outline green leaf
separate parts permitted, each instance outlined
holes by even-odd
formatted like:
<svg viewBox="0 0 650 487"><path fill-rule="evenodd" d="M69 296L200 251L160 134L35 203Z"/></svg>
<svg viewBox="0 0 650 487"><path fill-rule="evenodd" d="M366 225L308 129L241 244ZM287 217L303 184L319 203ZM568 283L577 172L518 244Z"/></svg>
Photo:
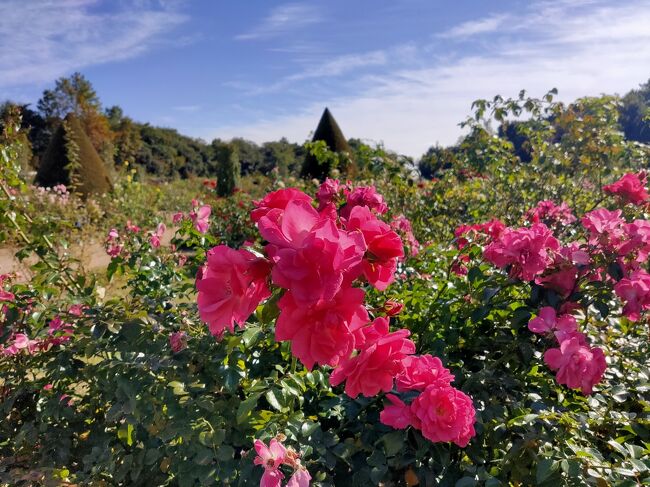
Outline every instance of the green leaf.
<svg viewBox="0 0 650 487"><path fill-rule="evenodd" d="M536 472L536 483L539 484L543 483L546 480L558 469L559 465L551 459L544 458L538 461Z"/></svg>

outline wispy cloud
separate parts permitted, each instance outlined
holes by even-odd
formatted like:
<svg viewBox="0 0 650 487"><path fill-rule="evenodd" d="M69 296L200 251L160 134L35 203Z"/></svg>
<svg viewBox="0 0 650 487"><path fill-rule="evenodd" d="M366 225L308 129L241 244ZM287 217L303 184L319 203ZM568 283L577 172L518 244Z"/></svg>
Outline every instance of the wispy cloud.
<svg viewBox="0 0 650 487"><path fill-rule="evenodd" d="M319 23L324 19L321 10L315 6L304 3L287 3L274 8L266 18L256 27L250 31L236 36L235 40L249 40L262 39L274 37L289 31L295 30L311 24Z"/></svg>
<svg viewBox="0 0 650 487"><path fill-rule="evenodd" d="M588 8L576 8L572 2L537 2L521 14L513 15L490 40L489 45L479 40L480 48L458 56L430 59L431 46L420 46L423 58L411 67L385 70L370 77L362 76L346 81L357 86L357 90L338 97L313 99L290 114L267 118L256 123L214 128L203 137L243 136L259 142L285 136L297 142L303 142L315 125L324 106L329 106L346 135L384 142L386 146L412 156L419 156L434 143L453 144L462 133L457 123L467 117L472 100L500 94L514 97L522 87L538 97L553 87L557 87L563 100L570 101L578 97L606 93L623 93L648 79L650 62L650 0L630 0L623 5L609 6L603 2L595 3ZM436 49L442 54L449 50L445 40L439 40Z"/></svg>
<svg viewBox="0 0 650 487"><path fill-rule="evenodd" d="M187 19L179 12L175 2L137 2L128 6L120 2L114 2L111 13L99 13L97 8L101 2L95 0L4 0L0 6L0 87L43 83L72 71L89 66L136 57L149 49L160 40L160 36Z"/></svg>
<svg viewBox="0 0 650 487"><path fill-rule="evenodd" d="M493 15L482 19L469 21L458 25L447 31L440 34L439 37L448 38L465 38L481 34L491 33L497 31L508 20L510 16L506 14L502 14L498 15Z"/></svg>

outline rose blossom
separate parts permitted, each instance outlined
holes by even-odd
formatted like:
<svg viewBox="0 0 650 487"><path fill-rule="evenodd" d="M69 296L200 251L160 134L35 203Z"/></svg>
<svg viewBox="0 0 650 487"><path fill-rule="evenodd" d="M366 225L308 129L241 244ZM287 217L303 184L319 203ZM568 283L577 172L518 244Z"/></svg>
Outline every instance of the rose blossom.
<svg viewBox="0 0 650 487"><path fill-rule="evenodd" d="M276 323L275 336L277 341L290 340L292 352L310 371L315 364L336 366L340 360L349 356L356 344L355 332L369 321L368 314L363 304L365 292L358 288L342 289L333 299L308 306L299 305L291 291L287 291L278 302L280 313Z"/></svg>
<svg viewBox="0 0 650 487"><path fill-rule="evenodd" d="M289 188L285 189L281 189L266 195L262 200L252 201L256 208L251 213L251 219L255 222L259 222L260 219L273 209L277 209L284 210L290 201L302 201L311 204L312 198L300 190L293 188Z"/></svg>
<svg viewBox="0 0 650 487"><path fill-rule="evenodd" d="M577 322L573 316L566 314L558 317L554 308L548 306L540 309L538 316L529 321L528 326L529 330L537 334L543 334L555 331L568 332L577 331Z"/></svg>
<svg viewBox="0 0 650 487"><path fill-rule="evenodd" d="M622 279L614 285L614 290L617 296L626 302L622 312L629 320L634 321L640 320L641 312L650 308L650 274L643 270L638 270L633 272L630 276Z"/></svg>
<svg viewBox="0 0 650 487"><path fill-rule="evenodd" d="M219 335L227 328L233 333L235 323L241 326L252 313L260 302L271 295L266 283L269 270L269 264L265 259L259 258L247 250L233 250L224 245L212 248L208 253L207 263L197 278L198 300L199 313L202 319L208 323L212 335Z"/></svg>
<svg viewBox="0 0 650 487"><path fill-rule="evenodd" d="M359 354L344 361L330 374L330 382L334 387L345 381L345 391L348 396L355 398L360 394L370 398L381 391L388 392L393 388L394 377L403 369L402 363L405 357L415 352L415 344L407 338L410 334L409 330L402 329L389 334L388 318L380 317L374 320L372 324L360 330L364 341L360 348Z"/></svg>
<svg viewBox="0 0 650 487"><path fill-rule="evenodd" d="M169 342L173 352L177 353L188 347L187 346L187 334L182 331L172 333L169 337Z"/></svg>
<svg viewBox="0 0 650 487"><path fill-rule="evenodd" d="M462 392L450 386L440 387L433 385L427 387L411 404L411 410L417 420L415 426L421 429L423 436L433 442L453 442L461 447L466 446L474 435L475 410L471 398Z"/></svg>
<svg viewBox="0 0 650 487"><path fill-rule="evenodd" d="M556 380L572 389L580 389L583 394L591 394L594 385L600 382L606 368L605 356L600 348L590 348L585 344L579 342L578 338L573 337L562 341L559 348L553 348L546 351L544 355L544 360L551 370L557 371Z"/></svg>
<svg viewBox="0 0 650 487"><path fill-rule="evenodd" d="M444 367L441 360L437 357L428 354L424 355L414 355L406 357L402 360L403 369L396 379L397 391L402 392L410 390L424 390L428 385L446 386L450 385L454 378L450 371Z"/></svg>
<svg viewBox="0 0 650 487"><path fill-rule="evenodd" d="M625 202L630 203L635 205L639 205L645 202L650 198L645 187L647 183L647 175L643 172L638 173L627 173L615 182L609 185L603 186L603 190L607 193L618 196Z"/></svg>
<svg viewBox="0 0 650 487"><path fill-rule="evenodd" d="M203 234L207 233L209 226L209 218L211 214L211 207L208 205L203 205L195 211L190 212L190 217L194 224L195 229L199 232Z"/></svg>
<svg viewBox="0 0 650 487"><path fill-rule="evenodd" d="M380 413L380 423L390 426L396 429L404 429L418 421L413 415L410 406L406 404L396 396L392 394L387 394L386 398L391 403L384 406L384 408Z"/></svg>
<svg viewBox="0 0 650 487"><path fill-rule="evenodd" d="M280 486L280 481L285 477L278 468L285 462L286 448L275 438L270 440L269 446L260 440L255 440L254 445L257 455L254 460L254 464L264 466L264 473L260 483L260 487L271 487Z"/></svg>

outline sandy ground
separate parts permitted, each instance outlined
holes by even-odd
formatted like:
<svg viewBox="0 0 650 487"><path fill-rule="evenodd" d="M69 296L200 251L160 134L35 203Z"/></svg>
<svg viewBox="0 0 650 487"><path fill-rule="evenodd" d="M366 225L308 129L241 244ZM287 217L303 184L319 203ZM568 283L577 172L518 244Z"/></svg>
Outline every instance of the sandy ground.
<svg viewBox="0 0 650 487"><path fill-rule="evenodd" d="M97 240L82 243L70 247L69 252L74 258L80 261L82 266L85 270L96 271L101 270L106 268L110 262L110 258L106 253L102 242ZM37 256L31 256L21 263L15 256L17 248L4 247L6 248L0 248L0 274L16 273L17 277L16 281L22 282L29 281L32 274L29 267L38 261ZM164 246L168 246L177 228L168 228L163 236L160 243Z"/></svg>

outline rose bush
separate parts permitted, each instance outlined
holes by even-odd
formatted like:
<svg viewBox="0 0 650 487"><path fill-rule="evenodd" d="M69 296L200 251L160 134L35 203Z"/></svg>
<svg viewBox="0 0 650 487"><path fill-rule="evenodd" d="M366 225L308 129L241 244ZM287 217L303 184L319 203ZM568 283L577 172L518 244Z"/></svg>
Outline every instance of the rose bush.
<svg viewBox="0 0 650 487"><path fill-rule="evenodd" d="M477 124L457 165L432 182L417 181L406 162L379 149L359 149L360 181L327 180L321 187L309 182L253 196L244 191L219 200L203 184L167 212L122 214L103 229L111 262L105 276L86 272L65 251L66 233L60 234L24 200L31 196L14 167L11 142L1 152L0 240L23 243L20 256L37 255L30 281L16 275L0 277L0 483L11 485L291 485L644 485L650 478L650 409L648 403L648 224L643 147L632 147L617 136L609 118L609 101L583 100L573 108L533 103L532 161L519 165L508 141L490 136ZM169 246L160 239L160 224L178 229ZM497 100L480 106L512 109L525 102ZM546 123L550 114L562 124L562 134Z"/></svg>

